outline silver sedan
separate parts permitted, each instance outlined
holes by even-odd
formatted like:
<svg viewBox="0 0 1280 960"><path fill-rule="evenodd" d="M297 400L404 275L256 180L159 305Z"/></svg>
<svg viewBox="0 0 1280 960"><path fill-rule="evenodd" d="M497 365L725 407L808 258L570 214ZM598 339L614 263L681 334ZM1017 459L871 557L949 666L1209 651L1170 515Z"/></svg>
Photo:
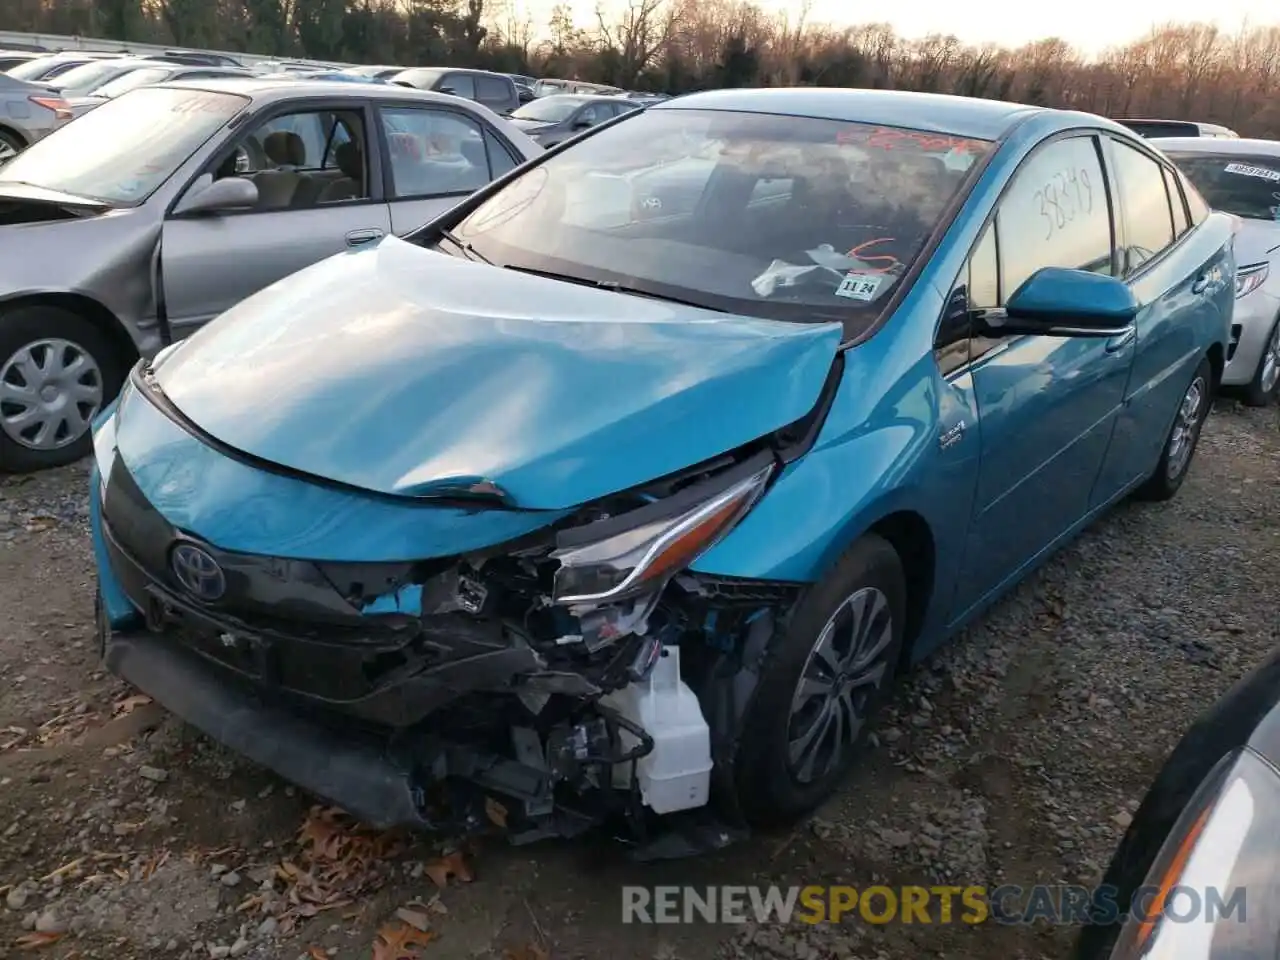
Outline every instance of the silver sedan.
<svg viewBox="0 0 1280 960"><path fill-rule="evenodd" d="M0 166L10 160L28 145L42 138L71 119L73 115L70 105L59 95L40 85L28 82L0 73Z"/></svg>
<svg viewBox="0 0 1280 960"><path fill-rule="evenodd" d="M461 98L377 84L237 78L154 85L124 93L54 132L0 167L0 247L15 254L0 256L0 470L29 471L72 461L89 451L91 419L116 395L131 364L190 333L259 289L329 256L394 234L405 235L543 150L532 140L482 105Z"/></svg>
<svg viewBox="0 0 1280 960"><path fill-rule="evenodd" d="M1238 389L1247 405L1266 406L1275 398L1280 382L1280 155L1280 142L1267 140L1200 138L1156 138L1149 141L1163 150L1212 207L1241 218L1235 245L1237 264L1235 308L1228 354L1222 380L1223 386Z"/></svg>

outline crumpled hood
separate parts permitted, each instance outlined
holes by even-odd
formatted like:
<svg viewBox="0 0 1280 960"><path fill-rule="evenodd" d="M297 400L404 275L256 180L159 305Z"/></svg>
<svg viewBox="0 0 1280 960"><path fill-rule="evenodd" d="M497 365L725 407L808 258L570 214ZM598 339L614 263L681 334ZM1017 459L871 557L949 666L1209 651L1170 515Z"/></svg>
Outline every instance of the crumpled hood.
<svg viewBox="0 0 1280 960"><path fill-rule="evenodd" d="M375 246L335 256L269 287L202 329L158 364L154 380L173 404L203 431L232 448L293 469L380 493L415 496L446 495L484 480L496 485L515 507L559 510L672 473L748 442L801 418L815 405L842 336L839 324L791 324L729 315L542 278L479 264L388 238Z"/></svg>
<svg viewBox="0 0 1280 960"><path fill-rule="evenodd" d="M1235 243L1236 259L1238 266L1245 266L1273 259L1280 250L1272 252L1274 248L1280 247L1280 222L1240 218Z"/></svg>

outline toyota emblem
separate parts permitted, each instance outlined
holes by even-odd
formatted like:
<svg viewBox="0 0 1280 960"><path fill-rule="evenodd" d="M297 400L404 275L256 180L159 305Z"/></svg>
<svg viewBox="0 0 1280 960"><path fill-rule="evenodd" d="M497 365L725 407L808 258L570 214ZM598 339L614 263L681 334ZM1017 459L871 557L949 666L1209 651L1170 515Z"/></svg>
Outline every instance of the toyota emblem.
<svg viewBox="0 0 1280 960"><path fill-rule="evenodd" d="M222 597L226 589L226 583L224 573L215 558L204 549L189 543L181 543L172 550L171 565L174 574L178 581L189 593L203 601L214 601Z"/></svg>

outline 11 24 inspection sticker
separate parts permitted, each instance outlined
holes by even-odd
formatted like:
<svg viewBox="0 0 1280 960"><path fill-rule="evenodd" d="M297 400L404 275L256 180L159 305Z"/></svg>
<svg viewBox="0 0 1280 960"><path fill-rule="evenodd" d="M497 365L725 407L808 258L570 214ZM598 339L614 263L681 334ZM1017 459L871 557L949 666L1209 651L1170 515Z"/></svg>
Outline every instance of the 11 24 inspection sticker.
<svg viewBox="0 0 1280 960"><path fill-rule="evenodd" d="M871 301L875 296L884 278L878 275L849 272L845 276L835 291L835 295L846 298L861 301Z"/></svg>
<svg viewBox="0 0 1280 960"><path fill-rule="evenodd" d="M1239 163L1230 163L1224 169L1226 173L1255 177L1272 181L1280 182L1280 172L1271 169Z"/></svg>

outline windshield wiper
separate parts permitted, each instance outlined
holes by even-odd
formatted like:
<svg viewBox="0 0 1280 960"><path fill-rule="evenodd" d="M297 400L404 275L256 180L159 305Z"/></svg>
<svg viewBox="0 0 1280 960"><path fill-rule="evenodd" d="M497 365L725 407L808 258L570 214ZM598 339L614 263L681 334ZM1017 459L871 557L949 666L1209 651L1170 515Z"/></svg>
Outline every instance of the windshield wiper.
<svg viewBox="0 0 1280 960"><path fill-rule="evenodd" d="M507 265L503 268L514 271L608 291L663 301L680 305L722 313L731 312L726 310L695 301L658 293L623 284L617 281L597 281L571 275L522 266Z"/></svg>
<svg viewBox="0 0 1280 960"><path fill-rule="evenodd" d="M475 250L472 244L459 238L450 230L446 228L440 228L437 232L442 237L447 240L465 254L469 258L488 265L493 265L491 261Z"/></svg>

